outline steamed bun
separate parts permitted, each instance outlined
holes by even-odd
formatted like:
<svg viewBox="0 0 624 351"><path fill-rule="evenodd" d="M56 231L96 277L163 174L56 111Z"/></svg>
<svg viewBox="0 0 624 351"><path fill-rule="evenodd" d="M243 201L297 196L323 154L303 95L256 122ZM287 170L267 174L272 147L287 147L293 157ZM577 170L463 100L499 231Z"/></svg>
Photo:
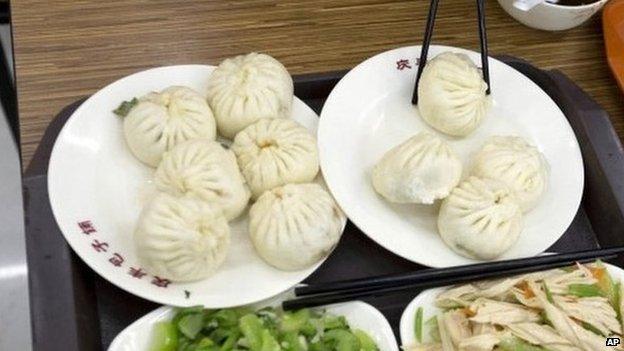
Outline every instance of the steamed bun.
<svg viewBox="0 0 624 351"><path fill-rule="evenodd" d="M512 136L495 136L490 138L476 155L473 164L472 173L476 176L494 178L504 182L515 192L521 207L524 212L534 208L546 189L548 181L548 168L544 157L537 148L529 144L523 138Z"/></svg>
<svg viewBox="0 0 624 351"><path fill-rule="evenodd" d="M133 107L125 117L123 126L126 142L134 156L144 163L152 167L156 167L160 161L163 153L184 141L196 138L204 138L214 140L216 136L216 125L211 109L203 97L195 91L189 88L181 86L171 86L160 92L152 92L139 99L137 105Z"/></svg>
<svg viewBox="0 0 624 351"><path fill-rule="evenodd" d="M487 86L480 71L474 63L464 54L445 52L430 60L424 67L418 87L418 109L424 121L437 130L453 136L466 136L477 128L487 113L491 105L491 98L486 94Z"/></svg>
<svg viewBox="0 0 624 351"><path fill-rule="evenodd" d="M219 133L223 136L230 139L234 138L237 133L249 125L262 118L289 118L293 99L293 82L291 76L281 63L269 55L256 53L251 53L224 60L210 76L208 92L208 101L215 114Z"/></svg>
<svg viewBox="0 0 624 351"><path fill-rule="evenodd" d="M246 207L250 197L250 192L238 167L236 158L232 151L224 149L218 142L206 139L195 139L183 143L164 154L163 158L155 173L155 184L159 190L178 196L191 196L210 203L222 209L226 219L230 220L239 216Z"/></svg>
<svg viewBox="0 0 624 351"><path fill-rule="evenodd" d="M471 177L456 187L442 203L438 218L438 230L444 242L456 252L463 256L480 259L489 260L496 258L509 249L517 240L522 229L522 211L519 203L513 191L502 182L492 179Z"/></svg>
<svg viewBox="0 0 624 351"><path fill-rule="evenodd" d="M319 170L319 162L316 139L307 129L290 119L261 119L238 133L231 147L237 157L238 163L250 189L254 199L259 197L263 192L288 183L303 183L312 181L316 176Z"/></svg>
<svg viewBox="0 0 624 351"><path fill-rule="evenodd" d="M462 164L458 157L444 140L428 132L420 132L399 145L386 152L379 162L374 166L372 174L372 182L375 190L389 201L397 203L413 203L432 204L435 200L446 197L459 182L462 174Z"/></svg>
<svg viewBox="0 0 624 351"><path fill-rule="evenodd" d="M344 216L329 193L316 183L290 184L265 192L250 209L249 233L254 246L259 255L268 263L279 269L288 271L304 269L317 262L327 255L336 245L341 235L344 221Z"/></svg>
<svg viewBox="0 0 624 351"><path fill-rule="evenodd" d="M222 264L226 257L230 242L230 230L227 221L220 211L213 208L206 203L192 198L178 198L165 193L159 193L142 211L134 236L134 240L138 255L141 263L150 274L180 282L185 282L203 279L210 275Z"/></svg>

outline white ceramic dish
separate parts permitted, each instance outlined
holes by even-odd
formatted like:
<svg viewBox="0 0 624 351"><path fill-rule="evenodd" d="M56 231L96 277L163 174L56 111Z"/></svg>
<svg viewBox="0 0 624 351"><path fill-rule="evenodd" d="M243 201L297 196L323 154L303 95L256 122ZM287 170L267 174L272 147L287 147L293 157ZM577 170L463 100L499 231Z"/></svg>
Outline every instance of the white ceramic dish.
<svg viewBox="0 0 624 351"><path fill-rule="evenodd" d="M577 212L582 197L584 176L582 158L576 138L563 113L544 91L522 74L496 59L489 59L493 106L488 116L476 131L464 139L447 137L428 127L418 115L417 108L410 103L417 68L416 61L420 53L420 46L400 48L378 54L355 67L337 84L324 105L319 126L318 139L322 172L332 193L349 218L367 235L386 249L413 262L435 267L443 267L475 263L475 261L458 255L445 245L437 233L437 214L439 203L432 206L391 204L375 193L370 178L372 168L385 152L421 130L430 130L446 139L464 162L465 177L470 157L490 135L518 135L524 137L544 154L550 166L550 176L547 190L537 207L525 216L524 229L517 243L498 259L506 259L533 256L546 250L565 232ZM475 52L449 47L431 46L429 56L434 57L445 50L465 53L479 66L481 56Z"/></svg>
<svg viewBox="0 0 624 351"><path fill-rule="evenodd" d="M414 325L416 312L419 307L423 307L423 320L426 321L432 316L436 315L442 311L435 306L435 300L438 294L448 288L436 288L423 291L410 302L402 314L400 322L400 331L401 345L407 345L414 344L416 340L414 333ZM614 279L624 281L624 270L618 267L608 264L606 264L609 273ZM423 332L423 342L430 342L428 333Z"/></svg>
<svg viewBox="0 0 624 351"><path fill-rule="evenodd" d="M354 328L363 330L369 334L376 342L380 351L399 351L397 341L387 320L377 309L366 303L358 301L330 305L323 307L326 311L335 315L340 315L345 316L350 326ZM169 320L174 316L174 309L170 307L161 307L146 315L133 323L125 329L114 339L107 351L147 351L150 344L152 329L154 323ZM274 303L265 303L256 305L259 307L270 305L274 305Z"/></svg>
<svg viewBox="0 0 624 351"><path fill-rule="evenodd" d="M202 65L186 65L156 68L137 73L112 83L92 96L81 105L67 122L58 137L51 155L48 176L48 186L51 205L56 220L67 241L82 260L103 277L120 288L146 299L163 304L178 306L204 305L208 308L229 307L252 303L271 297L290 288L310 275L322 262L304 270L292 272L280 271L266 264L256 253L248 237L246 213L231 223L232 233L231 247L226 260L214 275L202 281L183 284L165 282L142 271L135 252L132 236L136 221L145 202L154 191L151 181L154 170L142 164L130 152L123 137L122 120L111 112L122 101L173 85L185 85L205 94L207 82L214 67ZM304 102L294 98L292 117L315 134L319 118Z"/></svg>
<svg viewBox="0 0 624 351"><path fill-rule="evenodd" d="M608 0L601 0L578 6L566 6L550 3L543 1L528 10L524 10L518 0L498 0L501 7L512 17L526 26L537 29L551 31L558 31L570 29L579 26L588 20L605 5Z"/></svg>

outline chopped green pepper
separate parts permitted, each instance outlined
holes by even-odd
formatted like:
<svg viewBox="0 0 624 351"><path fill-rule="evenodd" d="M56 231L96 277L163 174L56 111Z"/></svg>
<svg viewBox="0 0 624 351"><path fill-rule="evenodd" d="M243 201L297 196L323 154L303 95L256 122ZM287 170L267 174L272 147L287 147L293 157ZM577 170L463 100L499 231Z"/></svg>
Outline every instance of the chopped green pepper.
<svg viewBox="0 0 624 351"><path fill-rule="evenodd" d="M507 338L503 339L498 345L499 348L504 351L549 351L539 346L532 345L516 337L512 337Z"/></svg>
<svg viewBox="0 0 624 351"><path fill-rule="evenodd" d="M615 285L615 298L613 302L612 301L612 306L615 310L617 314L617 318L618 320L622 320L621 312L620 307L622 295L621 297L621 282L618 281Z"/></svg>
<svg viewBox="0 0 624 351"><path fill-rule="evenodd" d="M591 269L592 274L597 281L596 285L599 287L602 292L603 296L607 297L611 305L618 311L617 303L618 297L617 299L618 291L616 284L608 272L606 266L599 259L596 263L596 267Z"/></svg>
<svg viewBox="0 0 624 351"><path fill-rule="evenodd" d="M354 331L353 329L353 334L357 337L360 343L360 350L363 351L378 351L378 348L376 344L372 338L365 332L359 329L355 329Z"/></svg>
<svg viewBox="0 0 624 351"><path fill-rule="evenodd" d="M441 337L439 331L438 323L437 321L437 317L434 315L425 322L425 324L429 329L429 335L432 340L437 343L441 342Z"/></svg>
<svg viewBox="0 0 624 351"><path fill-rule="evenodd" d="M175 351L178 345L178 336L177 331L175 325L171 322L160 322L155 324L153 332L152 341L150 348L150 351Z"/></svg>
<svg viewBox="0 0 624 351"><path fill-rule="evenodd" d="M254 314L247 314L239 319L239 326L247 342L248 346L251 351L262 351L263 339L262 335L263 331L263 327L261 322L259 318Z"/></svg>
<svg viewBox="0 0 624 351"><path fill-rule="evenodd" d="M552 327L553 327L552 323L549 319L545 311L543 309L539 314L540 318L543 323Z"/></svg>
<svg viewBox="0 0 624 351"><path fill-rule="evenodd" d="M293 332L288 332L283 335L282 339L283 341L281 345L285 351L306 351L307 347L305 343L305 338L301 338L296 331L291 331Z"/></svg>
<svg viewBox="0 0 624 351"><path fill-rule="evenodd" d="M345 317L329 315L320 310L301 310L293 312L286 312L273 308L266 308L256 311L238 308L234 309L205 310L198 306L178 310L171 322L156 325L151 351L379 351L373 339L361 330L351 330Z"/></svg>
<svg viewBox="0 0 624 351"><path fill-rule="evenodd" d="M582 322L582 327L594 333L595 334L599 335L604 336L601 331L592 325L588 323L584 322Z"/></svg>
<svg viewBox="0 0 624 351"><path fill-rule="evenodd" d="M604 296L604 293L597 284L570 284L568 287L568 294L580 297L587 297Z"/></svg>
<svg viewBox="0 0 624 351"><path fill-rule="evenodd" d="M233 349L236 344L237 340L239 339L241 335L238 331L239 330L235 330L225 339L220 348L220 351L229 351Z"/></svg>
<svg viewBox="0 0 624 351"><path fill-rule="evenodd" d="M551 303L555 302L554 301L553 297L548 287L544 281L543 285L545 293L547 300Z"/></svg>
<svg viewBox="0 0 624 351"><path fill-rule="evenodd" d="M269 330L265 329L263 331L262 329L261 339L262 345L260 350L263 351L279 351L282 349L281 348L278 342L275 338L270 332Z"/></svg>
<svg viewBox="0 0 624 351"><path fill-rule="evenodd" d="M132 108L138 104L140 102L139 101L136 97L129 101L124 101L112 112L121 117L126 117Z"/></svg>
<svg viewBox="0 0 624 351"><path fill-rule="evenodd" d="M310 310L306 309L302 309L295 312L288 312L284 313L283 317L280 324L280 329L287 332L292 331L300 331L308 322L310 318Z"/></svg>
<svg viewBox="0 0 624 351"><path fill-rule="evenodd" d="M357 337L356 337L350 332L346 330L338 329L332 329L325 333L324 338L328 341L333 344L332 350L339 351L359 351L360 347L360 343Z"/></svg>
<svg viewBox="0 0 624 351"><path fill-rule="evenodd" d="M211 319L217 322L217 326L220 327L229 328L238 325L238 321L240 317L237 310L233 309L222 309L217 311L210 316Z"/></svg>
<svg viewBox="0 0 624 351"><path fill-rule="evenodd" d="M203 326L203 313L191 313L193 314L188 314L182 317L177 324L178 330L186 337L190 339L194 339L201 330Z"/></svg>
<svg viewBox="0 0 624 351"><path fill-rule="evenodd" d="M334 329L342 329L347 327L348 325L346 320L344 316L332 316L328 315L328 316L323 317L324 328L327 330Z"/></svg>
<svg viewBox="0 0 624 351"><path fill-rule="evenodd" d="M422 339L423 319L423 308L419 307L416 312L415 317L414 327L415 337L418 342L418 343L422 343Z"/></svg>

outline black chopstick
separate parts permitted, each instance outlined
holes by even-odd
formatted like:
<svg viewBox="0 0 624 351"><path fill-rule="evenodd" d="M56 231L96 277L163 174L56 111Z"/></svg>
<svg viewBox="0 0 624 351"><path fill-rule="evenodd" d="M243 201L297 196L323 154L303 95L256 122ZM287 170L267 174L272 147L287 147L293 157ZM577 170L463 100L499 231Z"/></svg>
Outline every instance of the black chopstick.
<svg viewBox="0 0 624 351"><path fill-rule="evenodd" d="M322 289L324 294L302 297L297 299L286 301L281 305L285 309L296 309L346 301L364 297L377 296L409 289L419 290L427 288L464 283L479 280L537 271L570 265L576 262L589 262L598 259L606 260L615 258L620 253L624 252L624 246L604 249L592 250L563 254L552 255L486 263L467 266L438 269L433 269L407 274L393 275L378 277L325 284L340 288L336 290ZM424 281L420 272L425 273L428 278ZM307 287L309 291L320 291L316 288ZM364 282L372 282L371 286ZM299 292L304 288L300 287Z"/></svg>
<svg viewBox="0 0 624 351"><path fill-rule="evenodd" d="M576 262L582 263L591 262L597 259L609 260L617 257L617 253L602 255L569 261L553 262L544 264L523 266L505 270L495 271L490 271L486 270L464 275L432 279L411 284L395 285L390 284L379 286L375 288L364 288L337 292L303 297L285 301L281 304L284 310L292 310L349 301L361 298L368 297L380 296L405 290L412 290L419 291L423 289L464 283L519 274L528 273L562 267L574 264ZM618 253L624 251L624 248L617 248Z"/></svg>
<svg viewBox="0 0 624 351"><path fill-rule="evenodd" d="M416 105L418 102L418 87L419 81L423 71L425 65L427 61L428 52L430 44L437 11L438 5L439 0L431 0L425 31L425 34L418 63L418 67L412 100L412 104Z"/></svg>
<svg viewBox="0 0 624 351"><path fill-rule="evenodd" d="M421 49L421 54L418 63L418 67L412 98L412 105L418 105L418 87L421 76L427 61L428 53L432 37L439 0L431 0L423 41ZM491 90L490 85L487 38L485 16L484 0L476 0L477 7L478 23L480 43L483 78L487 85L486 94L490 94Z"/></svg>
<svg viewBox="0 0 624 351"><path fill-rule="evenodd" d="M477 4L478 20L481 54L482 68L483 78L487 85L486 95L489 95L491 90L490 87L489 66L488 59L488 49L486 27L485 21L485 17L484 0L476 0Z"/></svg>
<svg viewBox="0 0 624 351"><path fill-rule="evenodd" d="M283 309L290 310L311 307L354 300L360 298L381 296L406 290L413 290L418 291L429 288L465 283L491 278L496 278L550 269L572 265L575 262L583 263L588 262L593 262L595 258L576 261L560 263L552 263L527 267L520 267L515 269L503 271L485 271L477 273L473 275L469 275L430 280L412 284L400 285L392 286L392 285L373 288L365 288L357 290L351 290L334 293L323 294L303 297L291 300L284 301L282 305ZM607 260L617 257L617 255L608 255L600 258Z"/></svg>
<svg viewBox="0 0 624 351"><path fill-rule="evenodd" d="M381 286L409 284L417 283L435 279L445 279L457 276L471 275L483 271L502 271L521 267L538 265L561 262L571 262L602 257L617 254L624 253L624 246L608 248L587 250L574 252L508 260L489 262L453 267L433 269L431 268L407 273L395 274L357 279L346 280L338 282L333 282L297 287L295 290L295 296L303 296L364 288L371 288Z"/></svg>
<svg viewBox="0 0 624 351"><path fill-rule="evenodd" d="M426 289L457 284L461 284L491 278L498 278L513 275L540 271L572 265L576 262L581 263L592 262L598 258L606 260L614 259L618 255L608 255L599 257L567 262L559 262L533 266L522 267L511 270L498 272L492 272L486 271L473 275L469 275L438 279L407 285L389 286L381 289L348 291L334 294L326 294L316 295L298 298L282 302L282 307L285 311L327 305L335 303L350 301L366 297L370 297L381 296L406 290L413 290L418 291Z"/></svg>

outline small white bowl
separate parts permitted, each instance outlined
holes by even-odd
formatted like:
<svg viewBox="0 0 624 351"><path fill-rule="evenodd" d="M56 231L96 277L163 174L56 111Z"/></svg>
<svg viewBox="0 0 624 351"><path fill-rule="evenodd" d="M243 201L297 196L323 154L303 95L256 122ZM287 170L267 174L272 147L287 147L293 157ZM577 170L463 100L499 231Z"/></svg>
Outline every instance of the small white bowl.
<svg viewBox="0 0 624 351"><path fill-rule="evenodd" d="M398 343L386 318L382 315L380 311L368 304L360 301L349 302L324 306L322 308L331 314L345 316L350 326L367 332L376 342L380 351L399 351ZM150 345L152 336L152 330L155 323L169 320L174 316L175 312L174 307L164 306L155 310L134 322L120 333L113 341L107 351L147 351ZM273 299L253 306L276 306L278 302L282 300L285 295L281 295L282 298Z"/></svg>
<svg viewBox="0 0 624 351"><path fill-rule="evenodd" d="M553 31L557 31L570 29L580 25L589 19L604 6L608 0L602 0L579 6L566 6L542 2L528 10L521 9L517 0L498 0L499 4L507 13L518 21L529 27L542 30Z"/></svg>

